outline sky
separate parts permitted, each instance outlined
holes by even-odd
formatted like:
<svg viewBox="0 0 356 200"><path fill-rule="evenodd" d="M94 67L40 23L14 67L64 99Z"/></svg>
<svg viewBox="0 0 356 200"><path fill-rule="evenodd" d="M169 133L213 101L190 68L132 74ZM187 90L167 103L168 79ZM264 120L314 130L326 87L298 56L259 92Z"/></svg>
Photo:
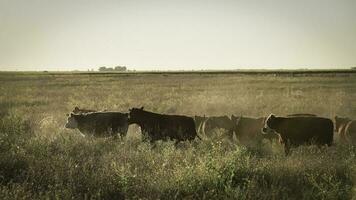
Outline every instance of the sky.
<svg viewBox="0 0 356 200"><path fill-rule="evenodd" d="M119 65L138 70L190 70L213 69L221 70L236 69L292 69L307 68L314 69L347 68L356 66L356 0L351 0L0 0L0 70L78 70L97 69L102 66L114 67Z"/></svg>

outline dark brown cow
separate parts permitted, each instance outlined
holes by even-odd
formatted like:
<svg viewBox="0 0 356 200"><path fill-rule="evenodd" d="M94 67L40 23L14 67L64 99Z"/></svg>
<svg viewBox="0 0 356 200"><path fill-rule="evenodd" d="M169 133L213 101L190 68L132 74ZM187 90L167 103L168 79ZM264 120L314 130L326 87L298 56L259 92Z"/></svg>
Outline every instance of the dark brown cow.
<svg viewBox="0 0 356 200"><path fill-rule="evenodd" d="M267 139L271 141L274 139L278 139L278 135L276 134L262 134L261 130L264 126L266 118L267 117L254 118L246 117L240 116L242 117L237 117L233 115L232 114L231 119L236 125L235 126L235 131L236 137L241 143L245 144L253 142L260 141L263 139Z"/></svg>
<svg viewBox="0 0 356 200"><path fill-rule="evenodd" d="M190 141L195 139L195 137L199 137L195 129L195 124L193 118L185 116L177 115L167 115L150 112L143 110L143 106L142 108L134 108L130 109L129 116L129 123L132 124L134 123L139 125L143 134L148 137L151 143L155 142L155 141L159 140L176 139L176 144L181 141L188 140Z"/></svg>
<svg viewBox="0 0 356 200"><path fill-rule="evenodd" d="M67 128L73 129L78 128L81 133L88 135L92 135L98 137L118 136L119 132L121 137L126 136L128 128L128 113L112 112L91 112L87 113L77 114L71 113L69 117L65 126Z"/></svg>
<svg viewBox="0 0 356 200"><path fill-rule="evenodd" d="M266 120L265 125L262 131L266 133L270 130L272 130L278 133L280 137L280 141L284 146L285 152L288 156L291 147L296 147L300 145L307 144L316 144L320 146L325 145L331 146L333 142L333 125L332 120L326 118L316 117L277 117L271 114Z"/></svg>
<svg viewBox="0 0 356 200"><path fill-rule="evenodd" d="M352 120L348 118L341 117L335 116L334 120L335 122L335 130L337 133L341 142L348 142L347 134L346 132L346 128L349 122L353 121Z"/></svg>

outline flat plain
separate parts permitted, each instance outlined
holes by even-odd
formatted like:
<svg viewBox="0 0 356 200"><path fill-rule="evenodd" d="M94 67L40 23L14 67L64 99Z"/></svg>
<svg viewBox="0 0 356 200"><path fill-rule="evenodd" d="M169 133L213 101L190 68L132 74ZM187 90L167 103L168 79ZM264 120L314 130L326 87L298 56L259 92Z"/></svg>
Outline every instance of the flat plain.
<svg viewBox="0 0 356 200"><path fill-rule="evenodd" d="M173 142L158 142L154 149L148 142L142 142L139 129L134 125L130 127L127 137L121 140L84 137L76 130L65 129L66 115L76 106L83 108L128 112L128 108L144 106L146 110L165 114L198 115L231 115L257 117L267 116L272 113L280 116L297 113L310 113L331 119L336 115L356 119L356 73L340 72L328 73L221 73L35 73L9 73L2 72L0 79L0 199L173 199L356 199L356 149L353 145L340 143L336 134L334 138L334 144L331 148L301 147L292 150L291 156L285 157L282 146L277 142L264 141L248 145L242 145L237 140L230 141L216 133L217 137L205 138L201 141L185 142L176 147Z"/></svg>

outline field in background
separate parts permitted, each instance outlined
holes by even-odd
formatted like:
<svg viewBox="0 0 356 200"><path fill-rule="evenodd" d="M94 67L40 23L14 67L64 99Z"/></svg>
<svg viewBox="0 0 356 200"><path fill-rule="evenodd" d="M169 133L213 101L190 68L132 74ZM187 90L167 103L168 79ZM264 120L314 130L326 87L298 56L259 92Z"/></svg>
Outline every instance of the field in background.
<svg viewBox="0 0 356 200"><path fill-rule="evenodd" d="M158 142L157 148L151 149L150 145L142 142L137 127L131 127L128 137L122 141L114 141L107 139L84 138L76 131L65 129L66 115L76 106L93 109L127 112L129 108L144 106L146 110L162 113L192 115L219 115L266 116L272 113L279 115L298 113L311 113L331 118L337 115L356 119L356 74L348 73L279 74L275 73L262 74L226 73L139 73L121 74L89 73L85 74L75 73L0 73L0 199L27 198L101 198L106 199L121 198L190 198L288 199L347 199L356 198L356 165L355 156L356 150L353 146L338 144L328 149L319 149L312 147L304 147L293 150L292 155L285 158L281 147L277 142L271 143L265 142L245 147L234 141L218 138L183 144L176 149L172 142Z"/></svg>

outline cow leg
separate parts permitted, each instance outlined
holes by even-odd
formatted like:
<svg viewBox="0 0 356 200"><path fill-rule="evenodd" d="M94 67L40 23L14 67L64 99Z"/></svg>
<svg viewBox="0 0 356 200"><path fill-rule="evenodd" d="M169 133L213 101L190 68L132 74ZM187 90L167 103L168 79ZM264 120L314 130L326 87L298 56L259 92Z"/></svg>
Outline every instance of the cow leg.
<svg viewBox="0 0 356 200"><path fill-rule="evenodd" d="M270 142L269 143L270 148L273 148L273 140L274 142L273 138L270 137L266 139Z"/></svg>
<svg viewBox="0 0 356 200"><path fill-rule="evenodd" d="M176 148L177 146L178 145L180 141L178 140L176 140L174 144L175 146Z"/></svg>
<svg viewBox="0 0 356 200"><path fill-rule="evenodd" d="M233 130L229 130L228 132L228 136L231 142L232 141L234 140L234 131Z"/></svg>
<svg viewBox="0 0 356 200"><path fill-rule="evenodd" d="M150 139L150 144L152 147L152 149L155 149L157 145L156 144L154 140L152 139Z"/></svg>
<svg viewBox="0 0 356 200"><path fill-rule="evenodd" d="M285 153L285 155L288 156L290 152L290 148L286 146L284 147Z"/></svg>
<svg viewBox="0 0 356 200"><path fill-rule="evenodd" d="M284 145L285 154L287 157L290 153L290 146L287 141Z"/></svg>
<svg viewBox="0 0 356 200"><path fill-rule="evenodd" d="M126 126L120 129L120 134L121 138L125 137L127 135L128 127L129 126Z"/></svg>
<svg viewBox="0 0 356 200"><path fill-rule="evenodd" d="M110 130L109 135L113 137L115 140L118 139L118 127L114 125L111 126L111 132Z"/></svg>
<svg viewBox="0 0 356 200"><path fill-rule="evenodd" d="M122 139L123 139L124 135L123 130L119 127L118 126L116 133L115 131L114 137L116 137Z"/></svg>

